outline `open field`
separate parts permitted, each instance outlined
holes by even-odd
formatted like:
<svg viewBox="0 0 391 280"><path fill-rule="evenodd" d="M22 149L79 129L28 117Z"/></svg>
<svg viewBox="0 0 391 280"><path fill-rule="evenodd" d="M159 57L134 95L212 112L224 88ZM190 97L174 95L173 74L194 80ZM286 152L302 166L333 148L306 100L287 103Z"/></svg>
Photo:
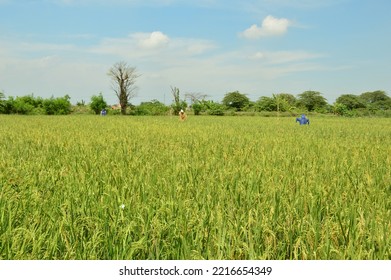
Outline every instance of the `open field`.
<svg viewBox="0 0 391 280"><path fill-rule="evenodd" d="M186 122L179 122L176 117L66 116L0 116L0 259L391 259L391 119L311 118L311 126L298 126L293 118L228 117L189 117Z"/></svg>

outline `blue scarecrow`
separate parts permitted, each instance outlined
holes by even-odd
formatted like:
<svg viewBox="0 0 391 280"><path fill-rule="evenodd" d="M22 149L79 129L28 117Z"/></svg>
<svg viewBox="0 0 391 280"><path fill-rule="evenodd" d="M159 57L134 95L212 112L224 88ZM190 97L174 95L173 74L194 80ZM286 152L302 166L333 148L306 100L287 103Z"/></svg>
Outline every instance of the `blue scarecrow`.
<svg viewBox="0 0 391 280"><path fill-rule="evenodd" d="M301 118L296 118L296 122L298 122L301 124L299 125L303 125L308 124L309 126L310 122L309 119L304 115L306 114L303 114L302 113Z"/></svg>

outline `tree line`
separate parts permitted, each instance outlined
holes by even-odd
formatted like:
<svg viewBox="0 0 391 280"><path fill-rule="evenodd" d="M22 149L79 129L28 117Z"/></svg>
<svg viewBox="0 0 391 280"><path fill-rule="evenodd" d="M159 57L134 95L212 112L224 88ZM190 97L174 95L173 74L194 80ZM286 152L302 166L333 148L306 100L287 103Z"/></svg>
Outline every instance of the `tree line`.
<svg viewBox="0 0 391 280"><path fill-rule="evenodd" d="M39 114L56 115L88 113L99 114L104 108L109 114L138 115L158 115L177 114L182 109L186 109L197 115L205 114L214 115L254 114L258 113L266 115L271 112L276 112L288 115L306 112L312 112L345 116L382 116L391 117L391 99L385 91L379 90L371 92L365 92L359 95L349 94L341 94L333 104L329 104L323 94L317 91L306 91L296 96L288 93L280 93L269 96L262 96L256 101L251 101L246 94L236 91L226 93L222 101L218 102L207 99L207 95L200 93L187 93L181 96L179 88L171 87L172 103L168 106L155 99L147 102L143 102L137 106L131 104L131 99L136 96L137 89L136 84L137 78L140 77L135 67L131 67L125 62L117 62L109 69L108 74L112 83L112 88L118 99L119 106L109 106L101 93L92 96L89 103L85 105L85 101L79 102L75 105L71 104L69 94L62 97L41 98L30 95L15 97L10 96L6 99L4 93L0 92L0 114Z"/></svg>
<svg viewBox="0 0 391 280"><path fill-rule="evenodd" d="M173 97L172 104L167 105L155 99L147 102L142 102L136 106L127 101L125 111L121 107L113 108L105 101L103 94L93 95L87 104L83 101L76 104L71 104L69 96L45 98L30 95L6 98L4 94L0 92L0 114L52 115L81 114L99 114L104 108L110 114L145 115L160 115L177 114L182 109L186 109L196 115L215 115L258 114L278 113L289 115L298 114L304 112L312 112L352 117L357 116L380 116L391 117L391 98L383 91L379 90L371 92L365 92L359 95L345 94L339 96L333 104L329 104L320 92L314 91L306 91L296 96L288 93L281 93L270 96L262 96L256 101L251 101L246 94L236 91L227 93L221 102L206 99L207 95L196 93L186 93L181 98L180 90L172 86L171 91Z"/></svg>
<svg viewBox="0 0 391 280"><path fill-rule="evenodd" d="M32 94L30 95L14 97L10 96L6 99L4 93L0 92L0 113L4 114L45 115L64 115L72 113L72 106L70 100L70 96L66 95L63 97L56 97L47 98L37 97Z"/></svg>

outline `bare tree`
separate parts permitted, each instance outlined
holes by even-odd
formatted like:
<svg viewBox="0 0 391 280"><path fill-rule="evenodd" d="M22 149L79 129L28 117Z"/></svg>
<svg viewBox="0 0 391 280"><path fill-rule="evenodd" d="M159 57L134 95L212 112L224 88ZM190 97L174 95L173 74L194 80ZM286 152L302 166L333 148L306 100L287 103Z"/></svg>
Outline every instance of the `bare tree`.
<svg viewBox="0 0 391 280"><path fill-rule="evenodd" d="M112 87L115 92L117 97L118 97L121 108L121 112L124 116L126 113L126 109L129 103L130 99L136 96L136 92L137 88L135 85L136 80L140 76L137 72L135 67L128 66L126 62L121 61L114 64L109 70L108 74L111 78L112 82Z"/></svg>
<svg viewBox="0 0 391 280"><path fill-rule="evenodd" d="M192 105L197 102L204 100L208 95L202 93L196 92L190 92L185 94L185 98L189 100Z"/></svg>

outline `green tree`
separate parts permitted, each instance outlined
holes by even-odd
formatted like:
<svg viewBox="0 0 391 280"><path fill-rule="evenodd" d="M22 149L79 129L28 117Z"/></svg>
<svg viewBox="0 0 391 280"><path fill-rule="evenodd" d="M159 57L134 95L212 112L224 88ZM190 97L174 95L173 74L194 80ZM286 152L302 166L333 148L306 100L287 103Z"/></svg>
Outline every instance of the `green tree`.
<svg viewBox="0 0 391 280"><path fill-rule="evenodd" d="M130 99L136 96L136 92L137 88L135 85L137 79L140 75L137 72L135 67L128 66L126 62L120 61L122 62L115 63L109 70L108 74L111 78L112 82L112 87L115 92L117 97L118 97L121 108L121 112L124 116L126 113L126 109L129 103L130 103Z"/></svg>
<svg viewBox="0 0 391 280"><path fill-rule="evenodd" d="M378 91L368 92L362 93L360 96L361 99L365 101L366 105L371 109L376 110L380 109L383 110L391 109L391 98L387 95L385 91L377 90Z"/></svg>
<svg viewBox="0 0 391 280"><path fill-rule="evenodd" d="M192 104L192 108L194 112L194 115L200 115L200 114L202 110L202 105L200 101L196 101L196 102Z"/></svg>
<svg viewBox="0 0 391 280"><path fill-rule="evenodd" d="M274 111L283 112L290 111L294 108L296 103L296 99L293 95L285 93L280 93L278 94L273 94L272 97L268 97L264 96L260 97L255 104L256 110L259 111Z"/></svg>
<svg viewBox="0 0 391 280"><path fill-rule="evenodd" d="M273 94L273 99L274 97L277 107L277 111L282 112L292 111L295 107L297 102L297 100L294 96L294 95L286 93L281 93L277 94Z"/></svg>
<svg viewBox="0 0 391 280"><path fill-rule="evenodd" d="M30 95L22 96L15 97L17 98L9 97L8 100L4 100L1 102L2 104L0 111L1 112L9 114L13 113L20 114L43 114L45 113L43 109L43 99L40 97L36 97L35 98L33 94Z"/></svg>
<svg viewBox="0 0 391 280"><path fill-rule="evenodd" d="M183 100L180 99L180 91L179 89L175 87L171 87L171 92L173 96L174 99L172 104L171 107L173 109L173 113L174 115L178 115L180 111L180 110L184 109L183 110L187 107L187 103Z"/></svg>
<svg viewBox="0 0 391 280"><path fill-rule="evenodd" d="M269 112L273 111L277 111L277 104L275 99L270 97L265 96L261 96L255 104L257 111L269 111Z"/></svg>
<svg viewBox="0 0 391 280"><path fill-rule="evenodd" d="M287 99L283 97L286 95L282 94L273 94L273 98L275 101L277 108L277 112L283 112L290 111L292 106L289 104Z"/></svg>
<svg viewBox="0 0 391 280"><path fill-rule="evenodd" d="M338 104L342 104L346 106L346 109L351 110L360 108L364 108L366 107L365 102L363 99L356 95L350 94L345 94L340 96L336 99L336 103Z"/></svg>
<svg viewBox="0 0 391 280"><path fill-rule="evenodd" d="M4 99L3 106L3 112L6 114L11 114L15 113L14 105L15 101L14 97L10 96L5 100Z"/></svg>
<svg viewBox="0 0 391 280"><path fill-rule="evenodd" d="M320 92L314 91L306 91L298 95L298 98L297 103L299 107L303 107L309 111L312 111L326 108L328 103L327 102Z"/></svg>
<svg viewBox="0 0 391 280"><path fill-rule="evenodd" d="M19 114L31 114L34 109L34 105L32 105L29 101L29 99L26 99L22 97L16 97L13 104L13 109L14 113Z"/></svg>
<svg viewBox="0 0 391 280"><path fill-rule="evenodd" d="M223 105L224 105L229 108L233 108L237 110L237 111L241 111L244 108L249 105L250 101L248 97L244 94L243 94L238 91L234 91L236 92L231 92L226 94L223 99L222 101Z"/></svg>
<svg viewBox="0 0 391 280"><path fill-rule="evenodd" d="M45 110L46 114L51 115L65 115L70 113L71 111L71 106L70 99L69 95L65 95L64 97L60 97L56 98L52 97L49 99L45 99L43 102L43 107Z"/></svg>
<svg viewBox="0 0 391 280"><path fill-rule="evenodd" d="M31 105L35 108L39 108L42 107L43 103L43 99L40 97L34 97L34 95L32 94L30 95L23 96L21 97L17 97L25 103Z"/></svg>
<svg viewBox="0 0 391 280"><path fill-rule="evenodd" d="M104 98L102 93L99 93L99 95L93 95L91 98L90 108L96 113L94 114L100 114L100 112L108 106Z"/></svg>

